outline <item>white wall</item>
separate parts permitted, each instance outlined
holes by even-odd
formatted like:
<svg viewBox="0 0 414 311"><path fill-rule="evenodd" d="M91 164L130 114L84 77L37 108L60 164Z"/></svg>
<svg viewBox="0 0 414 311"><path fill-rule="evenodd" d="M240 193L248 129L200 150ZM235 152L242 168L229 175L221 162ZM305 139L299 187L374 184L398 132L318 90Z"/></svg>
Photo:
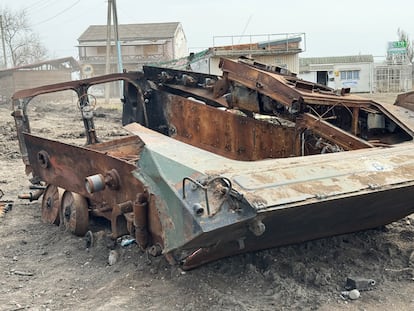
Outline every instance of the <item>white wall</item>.
<svg viewBox="0 0 414 311"><path fill-rule="evenodd" d="M210 74L210 59L208 58L203 58L191 63L191 67L192 71L197 72L208 74Z"/></svg>
<svg viewBox="0 0 414 311"><path fill-rule="evenodd" d="M217 75L222 75L222 72L219 66L220 57L212 57L208 56L206 57L200 58L200 59L196 61L191 63L191 67L192 71L197 72L208 74Z"/></svg>
<svg viewBox="0 0 414 311"><path fill-rule="evenodd" d="M303 79L304 80L316 83L317 79L317 72L315 71L311 71L307 72L304 72L299 74L299 78Z"/></svg>
<svg viewBox="0 0 414 311"><path fill-rule="evenodd" d="M324 68L322 71L326 70L328 73L328 86L334 89L338 89L350 87L352 93L358 93L370 92L372 91L373 75L373 63L355 63L353 64L333 64L331 69ZM317 68L309 72L303 72L298 75L298 77L304 80L316 83L317 81ZM359 79L341 80L341 71L352 71L354 70L359 71Z"/></svg>
<svg viewBox="0 0 414 311"><path fill-rule="evenodd" d="M255 61L267 64L285 67L292 72L295 73L299 72L299 59L297 54L295 55L271 55L259 56L257 55L253 57ZM221 69L219 68L220 56L214 56L208 55L190 64L193 71L198 72L209 74L218 75L222 75ZM229 58L237 60L238 57L230 56L223 56L223 58Z"/></svg>
<svg viewBox="0 0 414 311"><path fill-rule="evenodd" d="M369 63L360 63L358 64L343 64L334 66L335 80L335 84L336 88L344 88L349 87L351 88L351 92L355 93L360 92L371 92L372 88L372 76L373 64ZM350 70L359 70L359 79L357 80L352 79L348 80L341 80L340 71L348 71Z"/></svg>
<svg viewBox="0 0 414 311"><path fill-rule="evenodd" d="M188 51L186 38L182 27L181 23L177 28L174 39L174 59L178 59L184 57L188 55Z"/></svg>

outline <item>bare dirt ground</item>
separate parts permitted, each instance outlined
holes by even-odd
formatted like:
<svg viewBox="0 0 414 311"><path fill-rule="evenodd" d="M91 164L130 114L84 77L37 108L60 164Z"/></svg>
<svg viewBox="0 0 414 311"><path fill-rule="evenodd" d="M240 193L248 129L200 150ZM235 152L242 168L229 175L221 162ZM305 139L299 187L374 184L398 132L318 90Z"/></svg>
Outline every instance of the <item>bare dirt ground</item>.
<svg viewBox="0 0 414 311"><path fill-rule="evenodd" d="M29 183L20 156L10 106L2 105L0 109L0 187L5 194L2 200L14 200L13 209L0 218L0 310L253 310L414 310L414 217L408 217L383 228L334 237L227 258L185 273L167 263L164 258L149 258L134 245L124 247L114 245L119 258L114 265L108 265L108 255L114 244L106 238L107 230L103 223L95 223L92 229L95 233L96 244L88 250L84 239L72 235L57 226L41 223L41 201L30 202L18 199L16 195L28 192ZM83 144L81 120L75 103L53 103L47 104L40 102L29 105L33 133L41 133L48 137ZM98 103L96 125L99 137L111 137L121 135L120 122L120 104L107 106ZM371 291L362 291L360 299L350 300L341 296L347 276L358 276L376 280L376 285ZM375 96L382 102L393 102L395 94Z"/></svg>

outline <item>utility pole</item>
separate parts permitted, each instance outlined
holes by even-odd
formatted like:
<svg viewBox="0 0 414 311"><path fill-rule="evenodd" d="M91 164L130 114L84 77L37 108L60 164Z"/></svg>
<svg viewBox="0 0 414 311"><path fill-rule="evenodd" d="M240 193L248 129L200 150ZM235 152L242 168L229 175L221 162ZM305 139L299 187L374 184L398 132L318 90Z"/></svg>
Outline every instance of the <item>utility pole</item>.
<svg viewBox="0 0 414 311"><path fill-rule="evenodd" d="M123 72L122 56L121 51L121 47L119 39L118 24L117 12L116 5L116 0L108 0L107 21L107 32L106 55L106 74L110 74L110 60L111 44L112 40L111 35L111 30L112 20L113 18L114 36L117 54L117 58L118 72L121 73ZM109 103L110 87L108 82L105 87L105 97L106 103ZM120 96L123 91L123 85L120 81Z"/></svg>
<svg viewBox="0 0 414 311"><path fill-rule="evenodd" d="M112 0L112 7L113 17L114 27L115 41L117 50L117 54L118 72L121 73L123 72L122 56L121 52L121 48L119 39L118 24L117 10L116 5L116 0ZM119 88L120 92L119 95L121 96L123 92L123 82L119 80Z"/></svg>
<svg viewBox="0 0 414 311"><path fill-rule="evenodd" d="M7 59L5 45L4 32L3 23L3 19L1 14L0 16L0 28L1 32L2 46L3 51L4 65L7 70Z"/></svg>
<svg viewBox="0 0 414 311"><path fill-rule="evenodd" d="M112 11L111 13L112 4L112 0L108 0L107 19L107 32L106 53L106 61L105 74L109 74L110 72L110 67L111 37L111 26L112 22L111 19ZM110 93L111 85L110 83L106 83L105 86L105 100L106 104L109 104Z"/></svg>
<svg viewBox="0 0 414 311"><path fill-rule="evenodd" d="M123 72L122 56L121 52L121 48L119 39L118 24L117 12L116 5L116 0L112 0L113 16L114 25L115 41L117 49L118 67L118 72L121 73Z"/></svg>

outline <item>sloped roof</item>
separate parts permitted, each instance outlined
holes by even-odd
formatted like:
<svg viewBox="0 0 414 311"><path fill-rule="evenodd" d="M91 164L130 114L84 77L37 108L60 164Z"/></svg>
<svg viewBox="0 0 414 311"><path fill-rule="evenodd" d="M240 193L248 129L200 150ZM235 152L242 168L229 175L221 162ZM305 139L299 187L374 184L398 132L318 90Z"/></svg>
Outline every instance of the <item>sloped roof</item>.
<svg viewBox="0 0 414 311"><path fill-rule="evenodd" d="M40 68L45 65L49 65L54 68L57 69L75 71L81 70L80 69L78 62L72 57L63 57L65 58L52 59L26 65L0 70L0 76L3 76L19 70L28 70Z"/></svg>
<svg viewBox="0 0 414 311"><path fill-rule="evenodd" d="M373 63L374 59L372 55L352 55L350 56L341 56L323 57L319 57L299 58L299 62L300 72L304 72L309 71L312 67L314 70L317 65L319 69L331 67L335 64L345 64L368 63Z"/></svg>
<svg viewBox="0 0 414 311"><path fill-rule="evenodd" d="M349 56L344 56L322 57L299 58L301 68L302 67L306 67L312 64L322 65L329 64L337 64L360 63L367 63L374 62L373 56L371 55L353 55Z"/></svg>
<svg viewBox="0 0 414 311"><path fill-rule="evenodd" d="M133 24L123 24L118 26L119 36L120 40L152 39L169 38L173 38L177 29L181 23L177 22L168 22L166 23L155 23ZM106 40L107 32L107 25L90 25L86 30L78 39L79 42L90 41L97 41ZM111 34L112 39L114 39L114 34L112 29Z"/></svg>

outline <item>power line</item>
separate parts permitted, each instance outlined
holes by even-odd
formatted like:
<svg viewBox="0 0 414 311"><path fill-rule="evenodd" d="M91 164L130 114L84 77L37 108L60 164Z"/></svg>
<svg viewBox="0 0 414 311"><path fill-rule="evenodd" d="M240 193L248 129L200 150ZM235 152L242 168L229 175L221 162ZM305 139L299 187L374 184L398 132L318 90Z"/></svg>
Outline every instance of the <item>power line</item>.
<svg viewBox="0 0 414 311"><path fill-rule="evenodd" d="M77 23L78 20L84 20L83 16L89 15L91 10L93 9L97 9L97 4L93 2L89 2L90 5L87 8L83 7L82 12L77 13L76 16L77 17L72 17L62 21L63 24L76 23Z"/></svg>
<svg viewBox="0 0 414 311"><path fill-rule="evenodd" d="M251 20L253 15L251 14L248 19L243 30L242 34L239 39L239 45L241 41L241 40L244 35Z"/></svg>
<svg viewBox="0 0 414 311"><path fill-rule="evenodd" d="M37 8L42 5L46 4L51 1L54 1L52 0L40 0L27 6L22 9L24 11L31 10L33 8Z"/></svg>
<svg viewBox="0 0 414 311"><path fill-rule="evenodd" d="M51 20L59 16L68 11L80 2L82 0L77 0L77 1L68 7L63 10L59 12L53 16L38 23L34 24L34 26L36 26L42 24Z"/></svg>
<svg viewBox="0 0 414 311"><path fill-rule="evenodd" d="M43 0L37 2L37 5L30 5L24 8L23 9L22 11L27 14L30 15L34 16L38 15L38 13L43 11L47 9L49 9L53 6L57 4L61 4L57 1L59 0Z"/></svg>

